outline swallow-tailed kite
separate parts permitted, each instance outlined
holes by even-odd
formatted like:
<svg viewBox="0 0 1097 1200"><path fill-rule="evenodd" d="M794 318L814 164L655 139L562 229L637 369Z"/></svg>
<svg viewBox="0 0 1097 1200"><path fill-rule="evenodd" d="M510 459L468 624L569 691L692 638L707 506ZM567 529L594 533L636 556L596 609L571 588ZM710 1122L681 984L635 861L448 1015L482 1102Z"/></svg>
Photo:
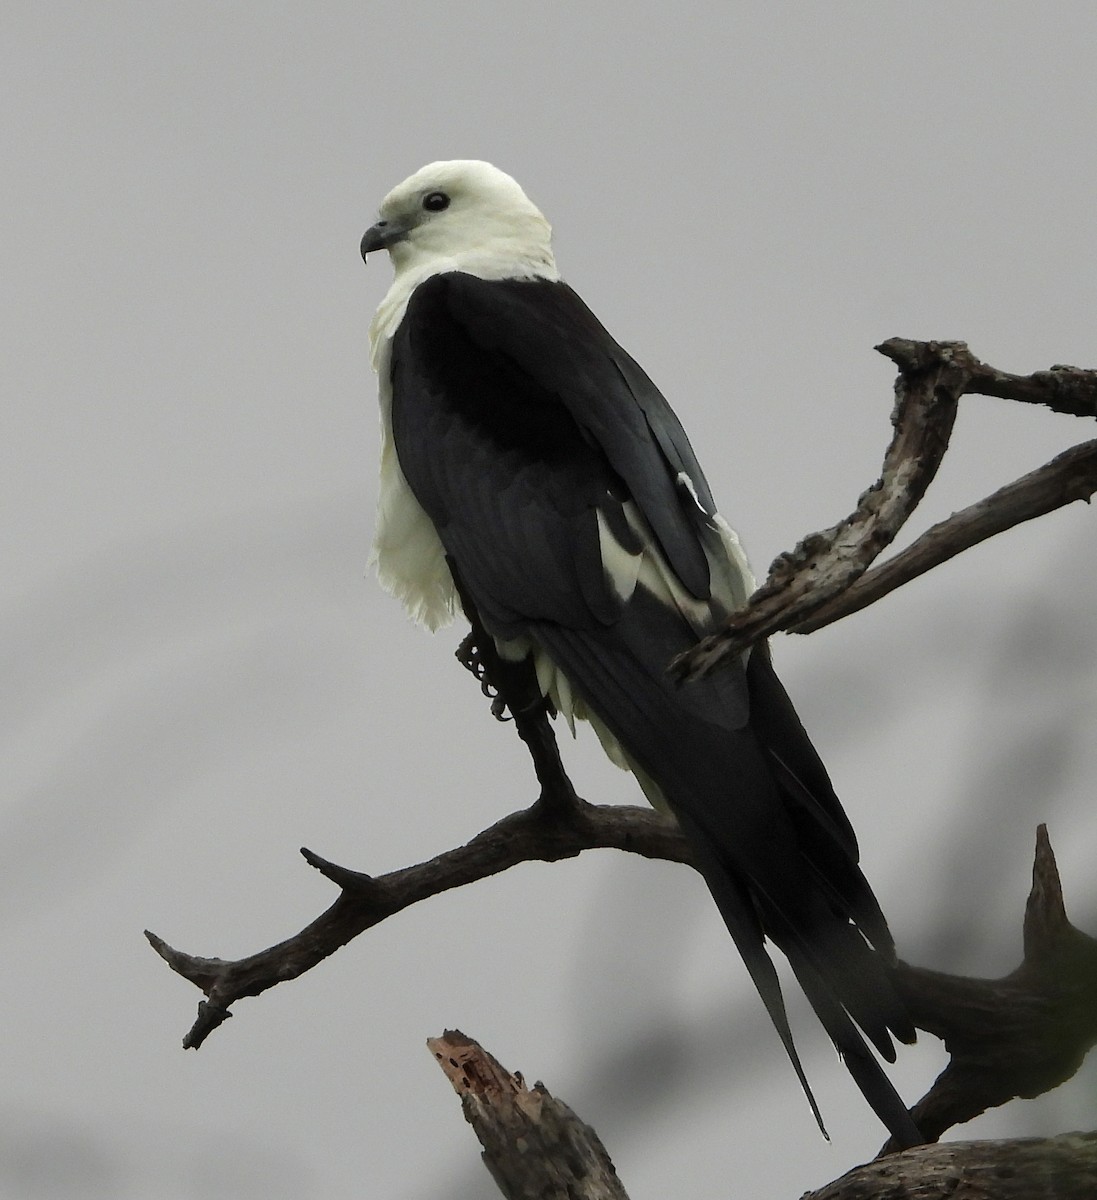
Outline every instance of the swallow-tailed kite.
<svg viewBox="0 0 1097 1200"><path fill-rule="evenodd" d="M868 1102L901 1145L923 1140L857 1026L885 1059L894 1061L893 1037L912 1042L915 1030L888 977L895 950L884 917L860 869L854 832L763 646L705 680L679 687L666 674L669 661L715 627L750 594L754 582L736 536L720 515L686 434L659 390L559 276L551 247L549 224L512 177L482 161L448 161L429 164L390 192L361 244L362 254L387 249L396 277L369 330L382 416L380 496L374 555L381 582L404 602L412 617L434 629L450 620L459 604L450 562L505 661L525 665L526 679L569 721L587 719L613 761L632 770L650 800L676 818L819 1119L797 1056L766 938L780 949Z"/></svg>

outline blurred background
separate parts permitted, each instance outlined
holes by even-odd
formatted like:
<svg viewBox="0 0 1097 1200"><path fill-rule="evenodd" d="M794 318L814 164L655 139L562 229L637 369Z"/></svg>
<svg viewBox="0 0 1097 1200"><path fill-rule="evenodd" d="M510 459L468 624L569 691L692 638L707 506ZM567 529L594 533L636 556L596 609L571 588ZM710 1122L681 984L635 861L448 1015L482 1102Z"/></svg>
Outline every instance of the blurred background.
<svg viewBox="0 0 1097 1200"><path fill-rule="evenodd" d="M335 897L296 854L301 845L358 870L384 872L455 846L536 793L525 753L451 656L461 631L426 636L366 574L379 447L365 328L391 277L383 257L362 268L357 242L389 188L435 157L486 157L516 176L553 221L563 273L669 395L756 567L846 513L875 476L889 429L893 369L871 347L888 336L964 338L984 360L1011 371L1097 363L1094 219L1097 10L1091 4L611 3L31 3L12 0L0 21L3 250L0 639L4 761L0 814L0 1012L0 1195L21 1199L483 1197L494 1194L455 1098L423 1043L453 1025L567 1101L602 1134L632 1197L795 1197L872 1155L884 1136L798 999L793 1021L834 1141L823 1142L705 890L687 869L603 852L518 870L405 911L301 979L246 1002L198 1054L179 1048L200 997L145 945L143 927L196 954L240 957L296 931ZM907 960L965 974L1002 975L1017 964L1036 823L1048 821L1073 921L1096 933L1094 514L1078 504L981 547L835 628L774 644L778 665L861 836L865 863ZM965 399L950 456L915 522L919 530L1093 433L1082 422L1003 401ZM988 1114L958 1136L1039 1134L1097 1125L1097 1073L1090 1063L1062 1090ZM635 801L637 793L584 736L566 750L580 791L591 800ZM893 1073L912 1102L945 1063L941 1047L926 1036Z"/></svg>

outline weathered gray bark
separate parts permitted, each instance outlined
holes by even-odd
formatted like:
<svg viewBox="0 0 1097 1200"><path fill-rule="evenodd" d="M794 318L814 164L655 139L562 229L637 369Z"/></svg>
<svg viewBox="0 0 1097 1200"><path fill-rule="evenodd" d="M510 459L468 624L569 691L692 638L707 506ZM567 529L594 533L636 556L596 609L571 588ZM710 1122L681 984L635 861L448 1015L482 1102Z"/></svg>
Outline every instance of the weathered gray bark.
<svg viewBox="0 0 1097 1200"><path fill-rule="evenodd" d="M822 1188L804 1195L801 1200L1093 1200L1097 1195L1097 1133L1072 1133L1046 1139L961 1142L922 1147L881 1158L857 1168Z"/></svg>
<svg viewBox="0 0 1097 1200"><path fill-rule="evenodd" d="M428 1046L460 1097L463 1112L483 1147L482 1159L506 1200L629 1200L607 1152L594 1130L583 1122L567 1105L553 1097L540 1082L530 1090L520 1074L511 1074L489 1053L459 1031L446 1031L441 1037L428 1039Z"/></svg>
<svg viewBox="0 0 1097 1200"><path fill-rule="evenodd" d="M947 1130L1015 1098L1032 1098L1052 1090L1074 1075L1097 1040L1097 941L1071 925L1067 918L1058 871L1045 826L1039 826L1031 889L1026 906L1023 929L1024 958L1021 964L1005 978L989 980L952 976L899 963L894 980L916 1026L943 1041L951 1059L926 1095L910 1111L928 1141L935 1141Z"/></svg>
<svg viewBox="0 0 1097 1200"><path fill-rule="evenodd" d="M554 1098L540 1082L528 1089L521 1074L511 1074L475 1041L454 1030L426 1043L461 1098L463 1112L483 1147L483 1161L506 1200L629 1200L600 1138L566 1104ZM800 1200L1093 1200L1097 1195L1097 1133L1071 1133L1052 1138L959 1142L926 1146L876 1158L817 1190L805 1194Z"/></svg>

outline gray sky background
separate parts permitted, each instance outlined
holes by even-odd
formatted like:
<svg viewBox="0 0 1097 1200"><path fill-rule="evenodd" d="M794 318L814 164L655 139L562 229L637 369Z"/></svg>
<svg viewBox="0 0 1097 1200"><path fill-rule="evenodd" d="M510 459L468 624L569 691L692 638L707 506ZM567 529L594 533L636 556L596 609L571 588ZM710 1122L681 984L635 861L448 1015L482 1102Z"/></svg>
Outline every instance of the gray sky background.
<svg viewBox="0 0 1097 1200"><path fill-rule="evenodd" d="M403 913L301 980L245 1003L198 1055L179 1049L199 995L160 964L140 936L145 926L197 954L240 956L280 939L327 906L333 890L295 855L298 845L374 873L422 859L464 840L535 792L520 748L451 657L457 635L416 632L366 573L378 442L365 327L391 276L383 260L362 268L357 242L387 189L434 157L487 157L516 176L554 222L562 272L669 394L756 566L844 513L874 476L887 435L892 370L871 348L887 336L958 337L1005 370L1097 364L1094 227L1097 11L1092 4L448 4L9 3L0 22L3 252L0 641L5 785L0 807L0 952L5 969L0 1077L0 1194L22 1199L480 1197L493 1194L455 1100L423 1043L455 1025L571 1103L603 1136L633 1197L794 1197L871 1155L883 1136L799 1003L798 1033L835 1141L823 1143L702 886L683 869L605 854L523 869ZM1094 515L1080 505L996 540L835 629L775 645L780 667L861 834L865 860L906 958L942 969L997 975L1015 966L1036 823L1049 821L1074 920L1097 930L1097 895L1088 891L1096 833ZM1093 433L1069 418L972 398L919 528ZM961 1132L991 1136L1094 1127L1097 1073L1091 1066L1050 1098L1001 1110ZM632 786L582 737L568 759L587 797L630 800ZM912 1102L944 1062L929 1038L894 1073Z"/></svg>

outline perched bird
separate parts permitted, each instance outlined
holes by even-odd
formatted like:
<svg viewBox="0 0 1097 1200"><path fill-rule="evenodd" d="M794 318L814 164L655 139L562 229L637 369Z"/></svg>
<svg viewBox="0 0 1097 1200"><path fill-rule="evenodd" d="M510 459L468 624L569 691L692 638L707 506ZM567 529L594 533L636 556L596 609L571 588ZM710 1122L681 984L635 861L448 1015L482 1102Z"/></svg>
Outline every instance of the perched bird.
<svg viewBox="0 0 1097 1200"><path fill-rule="evenodd" d="M443 161L425 166L390 192L361 244L362 255L388 250L396 276L369 329L382 417L381 476L374 558L381 583L403 601L413 619L437 629L460 607L450 563L504 660L525 670L527 683L569 721L589 720L611 759L634 772L649 800L676 818L823 1128L796 1052L766 938L781 949L826 1030L873 1109L902 1146L923 1140L857 1026L885 1059L894 1061L893 1037L913 1042L915 1028L888 980L895 950L883 914L860 869L854 832L763 646L705 680L679 687L666 674L669 661L718 626L755 586L736 535L720 516L688 438L662 394L557 273L549 224L514 179L484 161Z"/></svg>

